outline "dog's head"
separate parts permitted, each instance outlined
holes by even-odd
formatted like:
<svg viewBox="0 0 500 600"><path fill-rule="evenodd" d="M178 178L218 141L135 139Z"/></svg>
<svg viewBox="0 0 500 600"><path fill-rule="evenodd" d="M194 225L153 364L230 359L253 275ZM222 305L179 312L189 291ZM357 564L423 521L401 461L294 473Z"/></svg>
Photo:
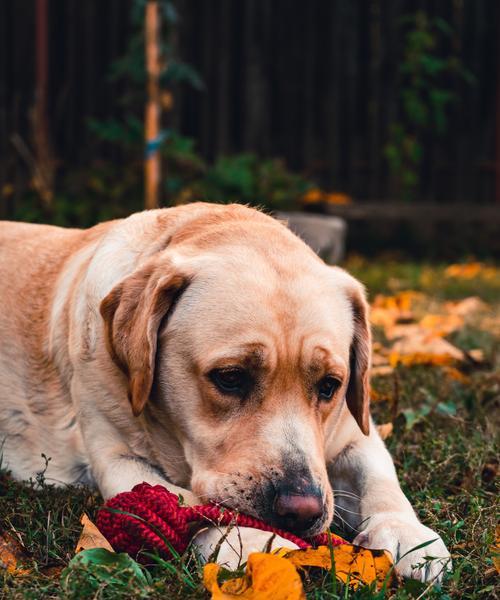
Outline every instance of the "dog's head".
<svg viewBox="0 0 500 600"><path fill-rule="evenodd" d="M191 489L203 500L211 499L308 536L318 532L332 520L333 496L327 477L325 452L346 403L363 433L369 433L368 376L370 345L366 303L361 285L341 269L325 266L304 244L274 220L269 224L260 223L252 233L237 227L217 230L194 243L168 250L115 287L101 304L109 353L126 376L133 415L148 414L148 400L155 408L149 415L170 420L189 466ZM174 462L179 458L164 456L163 465Z"/></svg>

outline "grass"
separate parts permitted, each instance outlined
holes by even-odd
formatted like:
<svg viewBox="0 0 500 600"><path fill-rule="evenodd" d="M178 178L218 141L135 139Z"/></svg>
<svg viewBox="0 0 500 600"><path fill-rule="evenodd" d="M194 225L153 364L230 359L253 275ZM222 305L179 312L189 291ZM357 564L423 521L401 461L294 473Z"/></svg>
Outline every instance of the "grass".
<svg viewBox="0 0 500 600"><path fill-rule="evenodd" d="M434 310L446 300L478 295L490 304L489 311L452 336L454 343L467 350L480 347L485 353L485 361L481 368L470 369L465 379L459 381L446 376L441 367L398 367L391 375L375 378L373 385L382 401L374 403L373 412L379 422L394 421L394 432L387 442L396 464L402 485L423 521L442 535L454 557L454 569L440 589L409 581L387 594L393 599L428 598L444 600L453 598L486 599L499 597L495 585L497 576L492 557L498 513L496 475L498 468L497 427L500 386L497 351L500 308L500 278L493 276L491 267L483 266L468 278L447 276L446 267L388 261L372 263L354 257L345 266L367 285L371 293L392 293L404 289L422 290L427 296L426 304ZM148 571L134 563L120 559L110 564L94 564L71 561L80 531L79 517L85 510L92 518L102 499L95 492L82 488L55 488L46 484L18 483L0 470L0 529L17 533L29 551L29 574L11 575L0 569L0 598L207 598L201 582L201 567L193 554L189 553L168 566L161 563ZM307 596L312 599L362 598L371 599L379 597L375 591L367 587L354 592L332 583L330 572L312 572L304 577Z"/></svg>

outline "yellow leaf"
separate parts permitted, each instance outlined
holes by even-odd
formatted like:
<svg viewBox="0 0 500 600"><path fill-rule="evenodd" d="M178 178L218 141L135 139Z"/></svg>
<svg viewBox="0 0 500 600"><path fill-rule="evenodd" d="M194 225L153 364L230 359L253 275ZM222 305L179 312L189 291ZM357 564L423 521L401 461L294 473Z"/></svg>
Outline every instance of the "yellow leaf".
<svg viewBox="0 0 500 600"><path fill-rule="evenodd" d="M467 352L468 356L474 361L477 363L480 363L484 361L484 351L481 349L472 349Z"/></svg>
<svg viewBox="0 0 500 600"><path fill-rule="evenodd" d="M488 305L483 302L480 298L476 296L472 296L456 302L448 302L444 305L446 309L449 313L458 315L464 317L476 312L487 311Z"/></svg>
<svg viewBox="0 0 500 600"><path fill-rule="evenodd" d="M75 553L85 550L95 548L104 548L114 553L114 551L112 547L94 523L90 520L88 516L84 513L81 518L80 521L83 526L83 528L75 549Z"/></svg>
<svg viewBox="0 0 500 600"><path fill-rule="evenodd" d="M23 565L28 559L27 551L21 543L12 533L5 532L0 535L0 567L6 569L8 573L15 575L25 575L29 573L30 569L23 568Z"/></svg>
<svg viewBox="0 0 500 600"><path fill-rule="evenodd" d="M212 600L228 600L239 598L246 600L304 600L305 596L301 579L294 565L287 559L274 554L258 553L251 553L248 558L245 574L241 577L229 580L220 585L217 579L221 567L213 562L204 566L203 579L205 587L212 595Z"/></svg>
<svg viewBox="0 0 500 600"><path fill-rule="evenodd" d="M389 360L390 365L394 367L399 364L406 366L410 366L420 364L443 365L450 365L456 362L463 361L465 357L462 351L444 339L437 337L430 337L425 334L420 334L410 337L402 338L393 345Z"/></svg>
<svg viewBox="0 0 500 600"><path fill-rule="evenodd" d="M221 567L213 562L205 565L203 577L205 587L212 595L212 600L229 600L237 598L248 600L303 600L305 596L301 580L296 568L316 567L331 570L331 555L333 554L336 578L344 583L356 588L360 585L369 585L375 582L377 589L381 590L385 583L390 584L393 575L392 571L393 563L390 553L384 550L370 550L348 544L332 548L322 546L316 549L298 550L280 550L279 555L275 554L254 553L249 556L246 571L243 576L229 580L219 586L218 579Z"/></svg>
<svg viewBox="0 0 500 600"><path fill-rule="evenodd" d="M380 307L373 307L370 312L370 320L372 325L387 328L392 327L396 321L397 313L392 310L390 310Z"/></svg>
<svg viewBox="0 0 500 600"><path fill-rule="evenodd" d="M467 385L471 383L470 378L462 373L457 369L451 366L445 366L443 369L445 373L449 378L459 382L463 384L463 385Z"/></svg>
<svg viewBox="0 0 500 600"><path fill-rule="evenodd" d="M483 268L482 263L476 262L471 263L459 264L453 264L445 269L445 276L448 278L452 278L471 279L478 276Z"/></svg>
<svg viewBox="0 0 500 600"><path fill-rule="evenodd" d="M391 375L394 371L393 367L387 364L382 364L371 369L371 377L385 377ZM372 394L372 401L376 401L380 400L380 394L375 394L375 398ZM386 400L385 396L383 399Z"/></svg>
<svg viewBox="0 0 500 600"><path fill-rule="evenodd" d="M346 194L338 192L329 193L325 194L323 199L326 203L330 204L343 205L352 204L352 198Z"/></svg>
<svg viewBox="0 0 500 600"><path fill-rule="evenodd" d="M384 440L391 436L393 432L393 424L390 422L385 424L377 425L377 427L376 427L379 434L382 439L383 440Z"/></svg>
<svg viewBox="0 0 500 600"><path fill-rule="evenodd" d="M313 204L321 202L323 199L324 193L321 189L317 188L312 188L307 191L302 197L301 201L305 204Z"/></svg>
<svg viewBox="0 0 500 600"><path fill-rule="evenodd" d="M420 321L419 326L433 334L438 336L443 337L462 327L464 323L463 319L459 314L440 315L432 314L428 314Z"/></svg>
<svg viewBox="0 0 500 600"><path fill-rule="evenodd" d="M320 567L331 571L331 553L333 553L336 577L344 583L348 583L356 589L359 585L368 585L376 581L377 589L381 589L385 581L389 583L392 576L393 562L390 553L384 550L371 550L348 544L333 547L333 550L326 546L321 546L316 549L298 550L292 551L285 557L297 567Z"/></svg>

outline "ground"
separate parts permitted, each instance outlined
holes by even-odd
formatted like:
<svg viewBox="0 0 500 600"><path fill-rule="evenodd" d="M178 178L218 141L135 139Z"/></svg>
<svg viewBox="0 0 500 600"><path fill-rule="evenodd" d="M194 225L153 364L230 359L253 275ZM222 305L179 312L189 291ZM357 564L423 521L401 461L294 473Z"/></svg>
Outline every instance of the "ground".
<svg viewBox="0 0 500 600"><path fill-rule="evenodd" d="M415 322L427 314L447 314L455 305L448 302L478 295L486 304L468 314L461 326L448 333L446 339L465 352L465 359L458 365L430 363L424 352L401 364L384 327L379 323L374 327L379 375L373 378L373 413L379 423L392 423L393 431L386 441L394 458L403 487L423 521L442 535L454 557L454 568L440 589L409 582L387 591L387 597L400 599L419 598L497 598L495 583L497 575L493 559L498 504L495 483L498 467L496 440L500 383L498 348L500 305L500 273L494 267L484 265L450 268L388 260L372 262L352 257L346 266L367 285L371 298L383 311L394 306L393 297L403 290L421 290L413 314L400 320ZM129 566L96 569L68 566L81 530L79 520L83 511L93 517L101 501L99 495L87 489L53 488L42 481L20 484L0 470L0 531L9 532L21 539L29 554L22 571L12 574L0 568L0 598L208 598L200 578L201 568L191 553L173 563L160 565L148 572L138 572ZM351 591L334 584L328 571L305 575L307 598L381 598L373 589L365 588Z"/></svg>

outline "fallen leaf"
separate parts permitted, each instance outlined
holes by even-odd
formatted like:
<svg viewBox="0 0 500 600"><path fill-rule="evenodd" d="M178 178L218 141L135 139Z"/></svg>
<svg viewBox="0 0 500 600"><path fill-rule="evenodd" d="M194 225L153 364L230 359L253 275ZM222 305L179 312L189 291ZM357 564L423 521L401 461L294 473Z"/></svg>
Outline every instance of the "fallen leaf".
<svg viewBox="0 0 500 600"><path fill-rule="evenodd" d="M393 432L393 424L392 422L388 422L388 423L377 425L377 430L382 440L384 440L391 436Z"/></svg>
<svg viewBox="0 0 500 600"><path fill-rule="evenodd" d="M328 204L344 205L352 204L352 198L346 194L339 192L333 192L331 193L325 193L322 200Z"/></svg>
<svg viewBox="0 0 500 600"><path fill-rule="evenodd" d="M434 335L441 337L446 336L462 327L464 323L463 318L457 314L441 315L431 314L427 314L419 323L419 327L428 331Z"/></svg>
<svg viewBox="0 0 500 600"><path fill-rule="evenodd" d="M3 532L0 536L0 567L7 570L8 573L15 575L23 575L28 574L30 570L23 567L29 557L27 551L15 535L9 532Z"/></svg>
<svg viewBox="0 0 500 600"><path fill-rule="evenodd" d="M444 366L443 369L444 372L449 378L459 382L465 385L469 385L471 382L470 378L454 367L450 366Z"/></svg>
<svg viewBox="0 0 500 600"><path fill-rule="evenodd" d="M370 312L370 321L373 326L377 326L382 327L385 329L392 327L396 321L397 315L394 311L381 308L373 307Z"/></svg>
<svg viewBox="0 0 500 600"><path fill-rule="evenodd" d="M477 296L472 296L456 302L447 302L445 305L445 309L451 314L460 315L458 316L464 317L476 312L480 312L485 310L489 307Z"/></svg>
<svg viewBox="0 0 500 600"><path fill-rule="evenodd" d="M332 552L335 565L335 572L337 579L356 588L360 585L368 585L375 582L379 591L385 583L389 583L392 577L393 562L390 553L385 550L372 550L348 544L343 544L332 549L326 546L321 546L315 549L295 550L288 553L285 557L297 567L320 567L332 570L331 557Z"/></svg>
<svg viewBox="0 0 500 600"><path fill-rule="evenodd" d="M472 262L472 263L456 264L451 265L445 269L445 275L447 278L470 279L481 277L485 279L491 279L495 277L497 273L495 268L486 266L484 263L476 262Z"/></svg>
<svg viewBox="0 0 500 600"><path fill-rule="evenodd" d="M425 334L420 333L411 337L406 337L399 340L393 345L389 358L390 365L394 367L399 364L406 366L410 366L419 364L448 365L463 361L465 357L464 353L458 348L442 338L436 337L430 337Z"/></svg>
<svg viewBox="0 0 500 600"><path fill-rule="evenodd" d="M388 340L393 340L406 337L408 338L420 335L422 334L422 328L417 324L395 324L395 325L385 328L385 334Z"/></svg>
<svg viewBox="0 0 500 600"><path fill-rule="evenodd" d="M301 199L302 203L307 204L315 204L321 202L323 197L324 193L321 189L317 188L311 188L303 195Z"/></svg>
<svg viewBox="0 0 500 600"><path fill-rule="evenodd" d="M476 363L480 363L484 362L484 351L481 349L474 349L467 351L467 355Z"/></svg>
<svg viewBox="0 0 500 600"><path fill-rule="evenodd" d="M230 600L236 598L248 600L299 600L306 599L301 579L294 565L290 560L274 554L258 553L251 553L248 558L245 574L241 577L228 580L219 586L218 579L221 566L211 562L204 566L203 579L205 587L212 595L212 600Z"/></svg>
<svg viewBox="0 0 500 600"><path fill-rule="evenodd" d="M389 365L382 365L374 367L371 370L371 374L373 377L378 376L382 377L385 376L391 375L394 371L393 367Z"/></svg>
<svg viewBox="0 0 500 600"><path fill-rule="evenodd" d="M400 292L394 296L386 296L382 294L378 294L375 298L373 303L373 307L382 308L388 310L393 310L405 313L411 312L415 302L422 300L425 296L423 293L412 290L406 290Z"/></svg>
<svg viewBox="0 0 500 600"><path fill-rule="evenodd" d="M76 545L75 553L94 548L103 548L111 552L114 552L113 548L94 523L90 520L88 516L84 513L81 518L80 521L83 527L80 537Z"/></svg>
<svg viewBox="0 0 500 600"><path fill-rule="evenodd" d="M219 586L218 576L222 568L213 562L205 565L203 578L206 589L212 593L212 600L230 600L236 598L251 600L293 600L305 598L302 582L296 568L316 567L332 571L331 556L334 560L335 575L338 580L355 588L361 585L368 585L374 582L378 590L391 582L393 562L390 553L384 550L370 550L348 544L331 548L324 546L315 549L299 550L280 550L278 554L253 553L249 556L244 576L228 580Z"/></svg>

